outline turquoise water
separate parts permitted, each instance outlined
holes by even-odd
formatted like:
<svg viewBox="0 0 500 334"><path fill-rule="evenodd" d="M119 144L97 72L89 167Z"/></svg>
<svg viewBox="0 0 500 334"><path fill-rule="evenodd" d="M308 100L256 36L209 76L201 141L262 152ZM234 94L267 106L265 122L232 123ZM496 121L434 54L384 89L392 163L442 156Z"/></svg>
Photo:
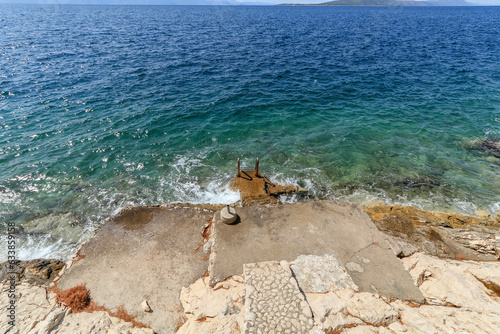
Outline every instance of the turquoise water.
<svg viewBox="0 0 500 334"><path fill-rule="evenodd" d="M361 203L377 199L425 208L472 213L477 209L500 210L500 158L476 147L480 139L500 137L500 8L385 8L114 6L40 6L0 5L0 213L3 231L8 221L17 223L19 258L54 257L66 258L92 231L124 206L178 202L232 203L239 197L227 187L236 170L236 158L242 158L243 166L251 168L259 156L263 172L275 181L298 184L311 190L308 199L342 198ZM0 249L0 257L5 258L6 250Z"/></svg>

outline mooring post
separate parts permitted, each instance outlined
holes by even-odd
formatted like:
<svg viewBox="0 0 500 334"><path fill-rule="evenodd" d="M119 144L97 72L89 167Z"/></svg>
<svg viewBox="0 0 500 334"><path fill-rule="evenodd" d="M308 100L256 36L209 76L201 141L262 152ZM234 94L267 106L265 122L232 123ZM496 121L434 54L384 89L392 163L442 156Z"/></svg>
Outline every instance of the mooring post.
<svg viewBox="0 0 500 334"><path fill-rule="evenodd" d="M240 177L240 158L238 158L237 163L237 172L236 177Z"/></svg>
<svg viewBox="0 0 500 334"><path fill-rule="evenodd" d="M259 174L259 159L257 156L256 160L256 164L255 168L256 172L255 175L258 176Z"/></svg>
<svg viewBox="0 0 500 334"><path fill-rule="evenodd" d="M238 217L234 208L231 210L230 205L228 205L222 209L220 213L220 217L223 223L230 225L236 222L236 221Z"/></svg>

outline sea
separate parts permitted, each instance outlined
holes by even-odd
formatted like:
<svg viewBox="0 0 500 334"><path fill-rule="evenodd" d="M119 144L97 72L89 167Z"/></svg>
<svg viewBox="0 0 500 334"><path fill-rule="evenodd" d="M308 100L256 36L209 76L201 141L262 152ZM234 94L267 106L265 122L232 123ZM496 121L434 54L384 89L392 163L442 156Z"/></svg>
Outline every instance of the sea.
<svg viewBox="0 0 500 334"><path fill-rule="evenodd" d="M281 197L283 202L325 199L342 199L362 204L374 201L411 205L428 210L450 210L470 215L480 208L493 214L500 209L500 155L485 148L482 142L500 138L500 7L395 7L153 6L1 5L0 12L0 241L5 246L8 224L16 226L16 257L22 260L41 258L67 259L98 227L124 207L182 202L197 203L234 203L240 197L227 186L236 173L238 157L244 169L253 169L256 158L260 158L260 170L274 182L308 188L309 195ZM7 246L0 248L0 262L7 259Z"/></svg>

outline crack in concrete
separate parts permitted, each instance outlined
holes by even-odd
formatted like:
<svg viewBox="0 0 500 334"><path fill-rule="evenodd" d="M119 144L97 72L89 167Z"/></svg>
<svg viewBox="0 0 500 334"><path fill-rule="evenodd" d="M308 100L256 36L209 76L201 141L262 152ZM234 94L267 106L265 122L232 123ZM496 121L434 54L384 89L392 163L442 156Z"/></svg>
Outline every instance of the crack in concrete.
<svg viewBox="0 0 500 334"><path fill-rule="evenodd" d="M350 257L348 262L358 255L360 253L372 246L380 247L380 248L384 249L384 248L380 246L381 245L374 241L372 241L372 243L364 247L357 251Z"/></svg>
<svg viewBox="0 0 500 334"><path fill-rule="evenodd" d="M208 237L208 241L206 242L210 244L210 253L208 263L208 268L207 268L209 275L209 285L213 287L218 282L215 282L214 271L215 261L217 256L217 252L218 246L216 242L217 240L216 224L217 220L214 213L210 227L210 234Z"/></svg>

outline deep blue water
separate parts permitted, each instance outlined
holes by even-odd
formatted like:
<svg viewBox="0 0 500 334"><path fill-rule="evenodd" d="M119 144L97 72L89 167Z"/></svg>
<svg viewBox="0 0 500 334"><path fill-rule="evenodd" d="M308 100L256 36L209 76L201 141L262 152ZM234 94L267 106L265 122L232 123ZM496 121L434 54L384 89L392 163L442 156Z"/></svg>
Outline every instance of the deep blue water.
<svg viewBox="0 0 500 334"><path fill-rule="evenodd" d="M237 157L249 168L259 156L263 172L273 180L298 184L311 190L311 198L342 198L361 203L376 199L434 209L473 213L475 209L500 210L500 158L474 148L481 139L500 137L500 8L490 7L378 7L282 7L66 6L0 5L0 215L2 222L14 222L20 227L19 246L20 258L65 257L98 226L124 206L176 202L233 202L239 197L226 188L235 171Z"/></svg>

